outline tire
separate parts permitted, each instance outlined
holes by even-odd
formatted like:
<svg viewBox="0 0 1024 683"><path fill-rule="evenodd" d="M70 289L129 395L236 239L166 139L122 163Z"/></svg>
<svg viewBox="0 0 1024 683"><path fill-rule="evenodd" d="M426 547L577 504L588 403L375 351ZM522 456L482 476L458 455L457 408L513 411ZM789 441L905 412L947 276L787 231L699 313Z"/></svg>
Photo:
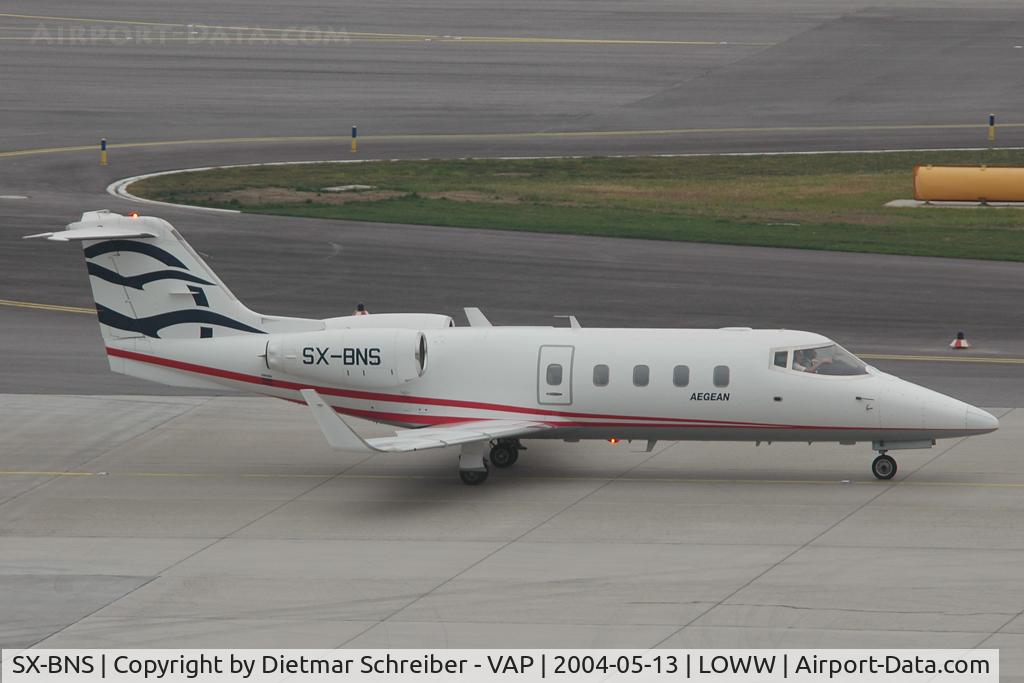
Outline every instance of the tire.
<svg viewBox="0 0 1024 683"><path fill-rule="evenodd" d="M512 466L518 460L518 450L513 446L506 444L498 444L491 449L489 456L490 463L496 467L502 469Z"/></svg>
<svg viewBox="0 0 1024 683"><path fill-rule="evenodd" d="M467 485L479 485L483 483L487 480L489 472L486 470L460 470L459 475L462 482Z"/></svg>
<svg viewBox="0 0 1024 683"><path fill-rule="evenodd" d="M880 480L889 480L893 478L897 471L897 464L895 460L886 454L882 454L875 458L871 467L873 475Z"/></svg>

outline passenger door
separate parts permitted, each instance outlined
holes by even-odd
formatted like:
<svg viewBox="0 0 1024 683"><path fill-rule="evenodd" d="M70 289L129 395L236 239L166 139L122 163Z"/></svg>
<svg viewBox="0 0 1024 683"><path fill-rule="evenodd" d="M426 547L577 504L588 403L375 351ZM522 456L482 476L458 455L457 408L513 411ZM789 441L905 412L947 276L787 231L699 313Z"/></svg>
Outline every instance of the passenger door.
<svg viewBox="0 0 1024 683"><path fill-rule="evenodd" d="M546 404L567 405L572 403L572 371L574 351L574 346L542 346L539 351L538 370L538 404Z"/></svg>

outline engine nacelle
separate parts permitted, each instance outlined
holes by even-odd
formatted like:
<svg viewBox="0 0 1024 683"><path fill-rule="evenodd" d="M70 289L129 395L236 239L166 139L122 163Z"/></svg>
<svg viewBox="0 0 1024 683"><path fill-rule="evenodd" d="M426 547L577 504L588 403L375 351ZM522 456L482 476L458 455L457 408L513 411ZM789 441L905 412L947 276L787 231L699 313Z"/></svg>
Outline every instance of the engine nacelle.
<svg viewBox="0 0 1024 683"><path fill-rule="evenodd" d="M322 385L368 388L392 388L414 380L422 375L426 367L427 342L423 332L406 329L340 329L275 335L268 340L266 350L266 365L271 370L306 379Z"/></svg>
<svg viewBox="0 0 1024 683"><path fill-rule="evenodd" d="M441 329L455 326L452 318L446 315L436 314L402 313L375 313L377 314L359 316L353 315L324 319L325 329L359 329L376 328L425 330L426 329Z"/></svg>

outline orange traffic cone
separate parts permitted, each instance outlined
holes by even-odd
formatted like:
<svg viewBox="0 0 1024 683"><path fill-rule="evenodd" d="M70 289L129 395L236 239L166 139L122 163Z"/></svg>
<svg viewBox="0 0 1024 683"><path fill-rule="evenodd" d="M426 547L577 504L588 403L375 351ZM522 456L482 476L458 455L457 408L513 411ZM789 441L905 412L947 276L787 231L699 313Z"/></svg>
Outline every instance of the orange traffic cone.
<svg viewBox="0 0 1024 683"><path fill-rule="evenodd" d="M964 331L958 331L954 340L949 344L950 348L957 350L965 350L970 348L970 343L966 340Z"/></svg>

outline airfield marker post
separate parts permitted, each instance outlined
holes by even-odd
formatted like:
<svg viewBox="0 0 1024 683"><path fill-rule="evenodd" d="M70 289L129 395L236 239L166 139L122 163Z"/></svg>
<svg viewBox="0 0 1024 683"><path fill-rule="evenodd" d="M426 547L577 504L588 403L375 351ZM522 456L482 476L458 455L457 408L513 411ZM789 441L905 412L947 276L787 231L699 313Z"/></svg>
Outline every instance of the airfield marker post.
<svg viewBox="0 0 1024 683"><path fill-rule="evenodd" d="M353 125L351 129L351 152L355 154L358 150L357 127Z"/></svg>
<svg viewBox="0 0 1024 683"><path fill-rule="evenodd" d="M107 142L106 138L102 138L100 142L100 164L104 166L108 165Z"/></svg>
<svg viewBox="0 0 1024 683"><path fill-rule="evenodd" d="M988 120L988 142L994 142L996 138L995 114L990 114Z"/></svg>

